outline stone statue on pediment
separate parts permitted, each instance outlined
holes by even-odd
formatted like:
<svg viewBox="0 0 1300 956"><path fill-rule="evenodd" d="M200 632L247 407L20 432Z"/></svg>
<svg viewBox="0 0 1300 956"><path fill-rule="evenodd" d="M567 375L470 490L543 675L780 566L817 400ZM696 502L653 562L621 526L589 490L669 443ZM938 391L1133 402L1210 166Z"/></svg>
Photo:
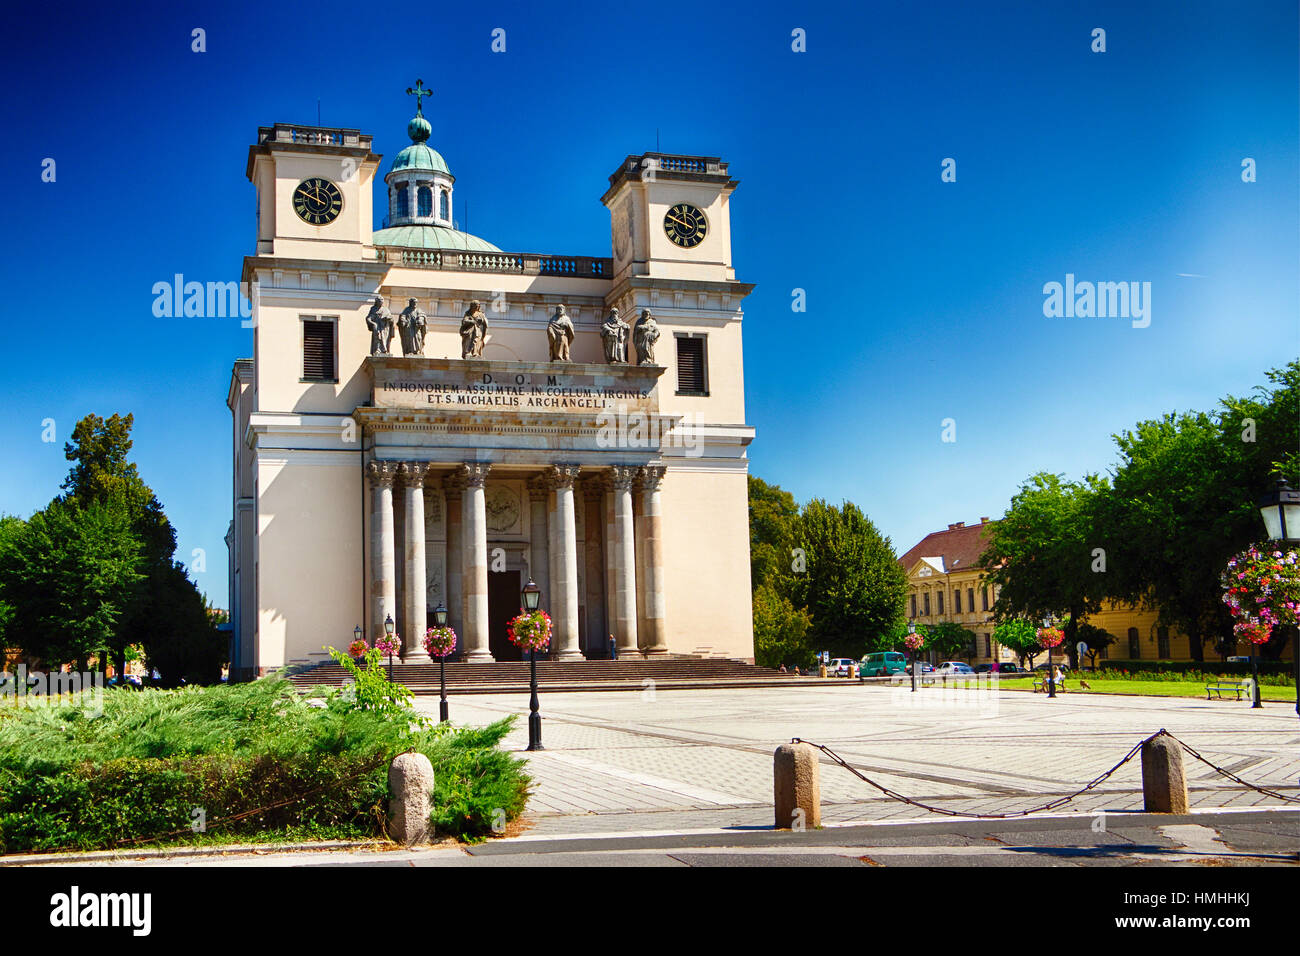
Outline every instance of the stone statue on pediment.
<svg viewBox="0 0 1300 956"><path fill-rule="evenodd" d="M391 313L385 306L382 296L375 296L370 310L366 317L366 324L371 333L371 343L370 352L371 356L382 355L389 355L391 342L394 332L394 319Z"/></svg>
<svg viewBox="0 0 1300 956"><path fill-rule="evenodd" d="M655 345L660 337L660 330L652 314L649 309L643 309L641 315L637 321L633 330L633 344L637 353L637 365L642 366L657 366L654 353Z"/></svg>
<svg viewBox="0 0 1300 956"><path fill-rule="evenodd" d="M464 315L460 328L460 333L462 340L462 359L480 358L488 336L488 321L479 301L473 299Z"/></svg>
<svg viewBox="0 0 1300 956"><path fill-rule="evenodd" d="M547 325L550 360L566 362L570 361L570 346L575 334L574 326L564 304L559 304Z"/></svg>
<svg viewBox="0 0 1300 956"><path fill-rule="evenodd" d="M627 341L630 328L628 324L620 318L619 309L612 307L601 327L601 334L604 351L605 359L608 364L625 364L627 360Z"/></svg>
<svg viewBox="0 0 1300 956"><path fill-rule="evenodd" d="M427 314L418 307L418 302L416 298L409 298L407 306L397 319L397 323L404 355L418 355L422 353L427 327Z"/></svg>

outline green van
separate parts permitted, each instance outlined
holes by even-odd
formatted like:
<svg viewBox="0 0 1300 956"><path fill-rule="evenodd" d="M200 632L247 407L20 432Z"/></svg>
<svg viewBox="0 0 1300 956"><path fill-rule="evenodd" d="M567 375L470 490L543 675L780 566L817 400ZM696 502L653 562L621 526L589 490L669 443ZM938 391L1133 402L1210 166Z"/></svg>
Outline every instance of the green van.
<svg viewBox="0 0 1300 956"><path fill-rule="evenodd" d="M864 655L860 663L860 671L863 676L874 677L891 676L896 673L904 672L907 665L906 655L900 652L881 652Z"/></svg>

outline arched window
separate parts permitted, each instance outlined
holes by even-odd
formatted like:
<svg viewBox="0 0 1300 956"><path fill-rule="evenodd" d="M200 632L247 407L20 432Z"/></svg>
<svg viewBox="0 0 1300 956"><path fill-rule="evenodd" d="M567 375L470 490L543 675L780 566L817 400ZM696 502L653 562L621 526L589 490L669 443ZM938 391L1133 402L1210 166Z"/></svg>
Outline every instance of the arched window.
<svg viewBox="0 0 1300 956"><path fill-rule="evenodd" d="M1137 627L1130 627L1127 632L1129 648L1129 658L1133 660L1140 660L1140 636Z"/></svg>
<svg viewBox="0 0 1300 956"><path fill-rule="evenodd" d="M430 187L426 186L420 186L418 192L418 216L423 217L430 217L432 214L432 191Z"/></svg>
<svg viewBox="0 0 1300 956"><path fill-rule="evenodd" d="M449 194L446 189L440 190L439 209L439 217L443 220L447 220L450 218L449 213Z"/></svg>
<svg viewBox="0 0 1300 956"><path fill-rule="evenodd" d="M410 216L409 207L409 200L407 186L404 184L397 187L397 210L396 215L400 218L406 218Z"/></svg>

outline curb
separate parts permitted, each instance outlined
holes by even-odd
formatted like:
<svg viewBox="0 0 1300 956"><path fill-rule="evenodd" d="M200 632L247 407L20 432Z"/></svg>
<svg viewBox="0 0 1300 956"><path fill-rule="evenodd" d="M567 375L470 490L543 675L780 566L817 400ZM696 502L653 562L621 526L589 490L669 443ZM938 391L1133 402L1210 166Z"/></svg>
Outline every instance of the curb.
<svg viewBox="0 0 1300 956"><path fill-rule="evenodd" d="M366 841L328 841L279 844L262 843L132 850L108 850L0 855L0 867L44 864L161 859L220 856L234 854L255 854L305 852L327 850L383 848L398 846L385 841L370 840Z"/></svg>

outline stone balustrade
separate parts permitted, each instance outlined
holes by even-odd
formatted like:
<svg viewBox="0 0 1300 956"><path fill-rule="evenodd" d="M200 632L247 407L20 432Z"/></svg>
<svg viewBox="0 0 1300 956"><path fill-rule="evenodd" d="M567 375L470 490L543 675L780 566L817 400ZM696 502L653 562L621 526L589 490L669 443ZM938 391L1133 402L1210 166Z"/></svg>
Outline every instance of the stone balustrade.
<svg viewBox="0 0 1300 956"><path fill-rule="evenodd" d="M380 246L377 250L378 261L415 268L482 273L567 276L577 278L609 278L613 275L612 262L610 258L448 250L433 250L413 248Z"/></svg>

